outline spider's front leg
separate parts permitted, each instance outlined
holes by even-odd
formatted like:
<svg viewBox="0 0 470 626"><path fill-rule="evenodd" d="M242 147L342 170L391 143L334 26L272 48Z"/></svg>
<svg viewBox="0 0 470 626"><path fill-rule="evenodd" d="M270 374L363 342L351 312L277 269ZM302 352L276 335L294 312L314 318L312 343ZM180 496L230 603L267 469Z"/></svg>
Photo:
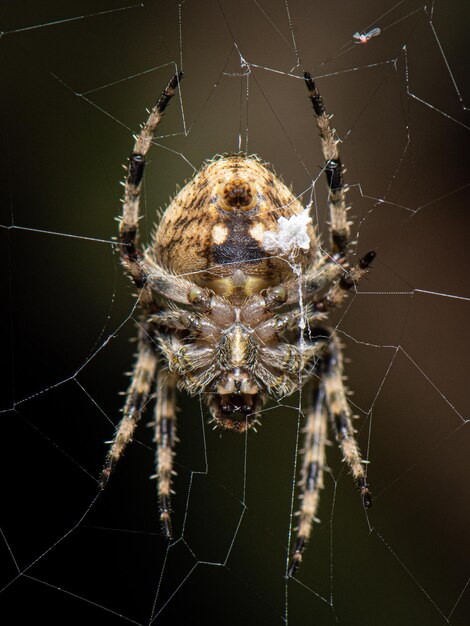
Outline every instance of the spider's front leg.
<svg viewBox="0 0 470 626"><path fill-rule="evenodd" d="M126 395L126 400L123 411L123 417L117 428L109 450L100 480L101 486L105 486L115 465L121 456L127 444L132 440L134 431L147 402L154 379L157 366L157 357L154 347L148 340L146 332L142 330L139 342L139 350L132 374L131 382Z"/></svg>
<svg viewBox="0 0 470 626"><path fill-rule="evenodd" d="M327 425L327 413L325 403L325 388L321 385L317 385L314 392L313 401L309 405L307 413L307 423L305 429L305 434L300 484L302 491L300 496L301 506L297 515L299 519L296 542L291 558L287 574L292 577L298 569L302 560L302 555L311 534L313 522L315 521L320 497L320 490L324 487L323 476L325 461L325 449Z"/></svg>
<svg viewBox="0 0 470 626"><path fill-rule="evenodd" d="M157 473L155 477L158 481L158 490L160 514L164 532L167 538L172 538L171 515L171 503L173 467L174 447L177 440L176 433L175 392L175 378L173 374L160 370L157 379L157 400L155 414L155 435L154 440L157 444L156 459Z"/></svg>
<svg viewBox="0 0 470 626"><path fill-rule="evenodd" d="M347 463L356 486L360 493L364 507L369 508L372 502L363 462L352 423L352 415L346 397L346 392L343 382L343 368L340 345L335 335L317 327L316 332L324 347L322 355L318 361L317 374L319 378L312 405L308 411L301 476L301 504L299 512L300 521L297 531L297 537L288 570L288 575L294 575L300 565L305 547L310 537L319 502L319 495L323 485L323 471L325 462L326 422L328 416L331 423L343 455L343 460Z"/></svg>
<svg viewBox="0 0 470 626"><path fill-rule="evenodd" d="M355 437L355 431L352 424L353 417L347 399L343 379L343 364L340 344L336 336L332 334L323 358L321 377L326 391L326 399L329 417L339 445L342 451L343 457L349 468L356 486L361 496L364 507L368 508L373 504L366 478L366 473L360 450Z"/></svg>

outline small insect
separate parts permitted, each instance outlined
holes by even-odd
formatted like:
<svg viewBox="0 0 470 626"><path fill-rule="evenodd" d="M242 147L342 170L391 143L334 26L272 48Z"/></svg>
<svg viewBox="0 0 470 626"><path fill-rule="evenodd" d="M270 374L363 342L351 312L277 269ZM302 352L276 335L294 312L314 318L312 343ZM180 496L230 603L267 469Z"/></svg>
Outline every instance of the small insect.
<svg viewBox="0 0 470 626"><path fill-rule="evenodd" d="M175 396L176 388L204 398L214 426L242 433L258 424L261 410L267 398L282 399L305 385L304 397L308 398L301 475L299 524L288 573L295 574L315 521L323 480L328 421L366 508L371 502L364 465L354 432L351 411L343 381L343 366L340 342L334 330L324 324L329 311L340 304L368 269L376 254L371 251L355 262L351 261L350 223L347 218L346 191L336 135L315 82L308 72L304 77L320 135L329 192L330 242L323 248L309 214L289 188L257 156L240 153L214 157L176 194L164 213L149 247L138 248L139 208L146 157L161 119L182 78L181 71L171 79L135 140L134 148L129 158L119 230L119 244L123 266L137 290L141 315L138 327L138 350L121 420L112 440L101 479L103 488L128 443L155 388L156 397L155 410L156 473L161 520L166 537L171 537L171 499L176 428Z"/></svg>
<svg viewBox="0 0 470 626"><path fill-rule="evenodd" d="M354 39L356 44L365 44L369 42L372 38L377 36L381 34L381 29L379 28L375 28L366 33L362 33L356 32L353 36Z"/></svg>

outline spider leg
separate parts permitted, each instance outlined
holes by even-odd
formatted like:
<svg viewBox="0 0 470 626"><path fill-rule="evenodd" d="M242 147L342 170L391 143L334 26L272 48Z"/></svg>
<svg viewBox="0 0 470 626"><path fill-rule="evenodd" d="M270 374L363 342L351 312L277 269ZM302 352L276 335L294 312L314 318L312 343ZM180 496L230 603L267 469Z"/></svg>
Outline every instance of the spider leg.
<svg viewBox="0 0 470 626"><path fill-rule="evenodd" d="M171 519L171 491L173 471L174 446L177 440L176 433L175 394L175 377L170 373L159 370L157 378L157 399L155 417L155 435L154 440L157 444L156 461L160 515L166 537L171 538L172 534Z"/></svg>
<svg viewBox="0 0 470 626"><path fill-rule="evenodd" d="M100 479L101 486L104 488L115 465L122 454L126 446L132 439L134 431L147 402L155 375L157 364L157 356L152 346L142 338L140 344L136 362L134 366L131 382L126 395L126 400L123 412L123 418L118 426L110 447Z"/></svg>
<svg viewBox="0 0 470 626"><path fill-rule="evenodd" d="M195 336L203 335L206 340L212 340L212 343L217 343L221 335L220 329L206 317L196 311L195 313L187 311L173 310L162 310L153 314L150 319L152 324L156 329L161 328L165 330L189 330Z"/></svg>
<svg viewBox="0 0 470 626"><path fill-rule="evenodd" d="M354 265L350 265L344 254L322 255L318 262L309 267L301 279L301 287L304 304L316 298L317 302L331 300L328 309L341 303L347 293L367 272L376 256L375 251L369 251ZM254 317L264 311L273 311L281 307L299 303L299 279L289 278L286 282L266 290L266 296L261 298L258 294L249 298L244 308L250 307L250 315ZM317 295L326 289L328 290L319 300Z"/></svg>
<svg viewBox="0 0 470 626"><path fill-rule="evenodd" d="M150 112L149 116L135 140L133 151L128 159L127 174L124 184L124 190L123 209L119 227L119 240L123 264L130 274L137 287L141 290L146 284L150 271L142 254L137 248L139 211L141 188L147 154L151 146L154 134L168 103L175 93L182 77L182 71L173 76L157 102Z"/></svg>
<svg viewBox="0 0 470 626"><path fill-rule="evenodd" d="M342 451L344 460L348 465L356 485L361 495L364 507L369 508L372 502L363 462L357 442L355 438L351 412L346 399L346 393L343 381L343 368L340 345L335 335L317 326L314 332L315 337L322 347L323 353L318 362L317 373L320 379L314 393L312 405L308 409L300 484L302 489L300 497L301 505L298 515L300 519L297 531L297 538L288 569L288 575L293 576L299 568L305 547L310 537L319 502L320 491L323 487L323 472L325 465L326 424L328 416L332 424L335 434Z"/></svg>
<svg viewBox="0 0 470 626"><path fill-rule="evenodd" d="M308 269L302 280L301 287L297 281L291 279L266 291L266 295L262 297L257 294L248 299L243 309L243 314L249 321L262 319L267 311L273 312L283 307L299 303L299 289L302 289L304 307L303 312L298 308L286 313L269 317L256 326L255 331L258 339L264 342L287 330L298 328L303 316L303 320L307 326L311 328L331 309L341 304L351 290L368 271L377 254L373 251L369 251L354 265L349 265L344 256L335 255L335 257L323 256L317 264Z"/></svg>
<svg viewBox="0 0 470 626"><path fill-rule="evenodd" d="M302 289L303 297L306 302L314 298L316 294L336 280L347 272L347 266L344 255L323 255L319 261L310 266L302 277ZM271 305L271 309L284 305L297 304L299 300L299 280L290 278L286 282L284 286L287 293L287 300L278 304L274 301Z"/></svg>
<svg viewBox="0 0 470 626"><path fill-rule="evenodd" d="M206 346L201 346L190 344L184 344L179 339L174 336L170 338L163 335L158 335L158 341L159 347L165 358L170 372L179 378L183 379L186 390L192 395L203 392L206 388L220 372L217 367L216 362L217 353L214 347Z"/></svg>
<svg viewBox="0 0 470 626"><path fill-rule="evenodd" d="M314 302L313 307L317 313L325 313L335 307L340 305L347 296L351 289L356 286L358 282L367 272L376 255L375 251L370 251L360 259L358 263L352 266L347 266L339 279L331 285L331 286L321 298Z"/></svg>
<svg viewBox="0 0 470 626"><path fill-rule="evenodd" d="M259 348L257 358L259 363L262 363L274 370L279 370L280 373L287 373L298 377L299 372L303 371L313 360L319 356L323 347L322 343L314 342L316 343L305 342L301 349L288 343L281 343L275 347L264 346Z"/></svg>
<svg viewBox="0 0 470 626"><path fill-rule="evenodd" d="M370 508L372 500L366 478L366 474L360 450L355 437L355 431L353 427L351 410L346 398L346 392L343 380L343 366L340 343L333 333L326 347L320 372L326 393L326 403L330 420L345 461L349 468L356 486L361 496L364 507Z"/></svg>
<svg viewBox="0 0 470 626"><path fill-rule="evenodd" d="M328 209L329 207L332 250L334 254L345 253L350 242L350 225L347 218L346 193L348 189L343 183L343 168L340 158L338 146L339 141L336 137L335 130L330 124L330 116L326 113L322 98L310 73L305 72L304 77L313 107L321 139L322 149L325 160L324 168L327 179L329 190Z"/></svg>
<svg viewBox="0 0 470 626"><path fill-rule="evenodd" d="M324 386L320 384L315 389L312 401L308 408L303 451L300 486L301 490L300 498L301 504L298 514L299 521L295 546L291 556L288 572L288 576L293 576L298 569L302 560L302 555L311 534L313 522L316 521L316 513L319 505L320 491L324 487L323 474L325 463L325 448L327 424L326 395Z"/></svg>

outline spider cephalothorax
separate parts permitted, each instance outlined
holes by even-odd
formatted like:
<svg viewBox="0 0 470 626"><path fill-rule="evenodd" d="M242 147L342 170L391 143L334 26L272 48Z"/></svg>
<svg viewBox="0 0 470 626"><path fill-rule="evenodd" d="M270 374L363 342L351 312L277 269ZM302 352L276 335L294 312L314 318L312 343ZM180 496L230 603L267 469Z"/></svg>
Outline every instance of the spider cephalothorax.
<svg viewBox="0 0 470 626"><path fill-rule="evenodd" d="M368 268L375 255L371 251L355 264L349 264L350 229L337 141L316 85L309 74L304 75L321 137L328 186L331 239L329 253L321 250L309 212L268 166L255 156L240 154L221 155L208 162L174 198L164 213L151 245L141 253L137 246L140 194L146 156L163 113L182 77L181 72L172 78L137 137L128 165L119 235L123 263L138 289L142 315L139 327L139 350L121 421L109 451L102 477L103 485L132 435L156 381L155 439L158 447L157 475L161 517L166 535L171 537L170 500L175 440L175 387L203 396L216 426L242 432L258 423L260 410L268 397L279 399L307 384L309 390L301 480L301 502L297 535L289 572L293 573L299 565L316 514L323 477L327 423L329 421L366 507L371 503L363 462L354 434L352 417L342 380L343 370L340 345L334 331L322 325L329 310L339 304Z"/></svg>

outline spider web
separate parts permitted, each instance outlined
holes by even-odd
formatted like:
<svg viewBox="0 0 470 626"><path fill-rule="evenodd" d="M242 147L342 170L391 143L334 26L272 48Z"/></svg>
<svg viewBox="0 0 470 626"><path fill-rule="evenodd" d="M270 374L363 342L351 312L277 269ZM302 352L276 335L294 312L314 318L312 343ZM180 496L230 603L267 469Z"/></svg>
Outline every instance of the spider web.
<svg viewBox="0 0 470 626"><path fill-rule="evenodd" d="M469 134L469 86L464 63L468 7L461 1L367 0L363 3L244 0L234 3L218 0L125 4L77 0L71 7L57 2L17 4L1 8L3 192L1 222L4 359L7 363L0 410L3 423L1 544L2 556L1 607L18 625L40 617L50 623L157 624L222 622L228 624L463 624L470 608L467 371L469 293L466 256L470 186L465 150ZM347 172L358 253L377 250L374 270L332 320L345 347L348 382L375 506L366 515L335 445L327 448L329 468L313 535L297 578L285 580L288 545L295 526L297 468L303 422L302 399L295 395L263 410L261 432L241 436L211 430L200 402L179 396L176 494L173 499L175 538L170 544L161 536L153 475L154 453L150 408L104 493L96 483L122 405L123 373L131 367L137 302L122 272L114 242L123 164L141 120L176 67L186 71L179 96L170 106L150 156L142 208L141 241L147 241L158 209L213 154L239 150L256 153L272 165L311 210L326 241L326 195L319 141L301 77L303 67L312 71L335 123ZM365 45L354 44L352 35L377 27L383 32Z"/></svg>

